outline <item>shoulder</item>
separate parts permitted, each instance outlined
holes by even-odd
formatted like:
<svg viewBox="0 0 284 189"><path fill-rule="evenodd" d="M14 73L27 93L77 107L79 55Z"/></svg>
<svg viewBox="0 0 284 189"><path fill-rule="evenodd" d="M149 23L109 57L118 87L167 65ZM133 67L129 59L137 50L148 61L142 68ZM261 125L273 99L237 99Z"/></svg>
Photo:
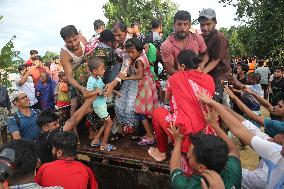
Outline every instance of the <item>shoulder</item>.
<svg viewBox="0 0 284 189"><path fill-rule="evenodd" d="M170 34L166 40L161 44L161 51L166 50L172 47L172 44L175 39L174 38L174 34L172 34L174 33Z"/></svg>

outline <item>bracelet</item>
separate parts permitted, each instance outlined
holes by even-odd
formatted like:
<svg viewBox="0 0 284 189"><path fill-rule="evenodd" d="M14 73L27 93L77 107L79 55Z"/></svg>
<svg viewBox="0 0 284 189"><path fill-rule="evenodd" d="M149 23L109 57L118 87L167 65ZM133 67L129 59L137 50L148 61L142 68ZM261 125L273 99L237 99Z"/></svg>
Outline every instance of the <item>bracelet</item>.
<svg viewBox="0 0 284 189"><path fill-rule="evenodd" d="M115 80L119 82L120 83L121 83L121 79L118 77L116 77Z"/></svg>

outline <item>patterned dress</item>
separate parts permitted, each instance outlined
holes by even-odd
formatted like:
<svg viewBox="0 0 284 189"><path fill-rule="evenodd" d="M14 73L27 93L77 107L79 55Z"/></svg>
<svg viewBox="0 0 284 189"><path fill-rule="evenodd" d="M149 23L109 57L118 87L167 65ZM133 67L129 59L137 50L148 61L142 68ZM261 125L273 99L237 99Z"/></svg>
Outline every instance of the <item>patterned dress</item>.
<svg viewBox="0 0 284 189"><path fill-rule="evenodd" d="M141 114L145 115L150 118L151 118L153 110L158 107L158 99L156 85L152 74L150 70L150 65L147 58L145 54L143 54L136 60L138 60L142 61L143 65L144 72L143 79L139 80L138 87L138 92L136 97L135 106L135 112Z"/></svg>

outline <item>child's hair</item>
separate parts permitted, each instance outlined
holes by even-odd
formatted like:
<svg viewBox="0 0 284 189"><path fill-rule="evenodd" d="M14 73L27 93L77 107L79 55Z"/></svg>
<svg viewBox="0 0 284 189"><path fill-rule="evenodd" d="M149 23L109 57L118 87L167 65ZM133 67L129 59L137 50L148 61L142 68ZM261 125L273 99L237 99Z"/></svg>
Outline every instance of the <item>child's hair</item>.
<svg viewBox="0 0 284 189"><path fill-rule="evenodd" d="M249 73L249 75L248 75L251 79L252 80L257 84L259 83L261 79L261 75L258 73Z"/></svg>
<svg viewBox="0 0 284 189"><path fill-rule="evenodd" d="M37 126L41 129L47 124L51 123L58 120L59 118L57 114L53 112L47 111L42 111L38 116L36 122Z"/></svg>
<svg viewBox="0 0 284 189"><path fill-rule="evenodd" d="M28 67L24 64L18 66L18 71L21 72L21 71L26 69Z"/></svg>
<svg viewBox="0 0 284 189"><path fill-rule="evenodd" d="M90 59L87 60L88 64L88 67L90 71L91 72L96 69L98 69L100 65L104 63L104 59L97 57Z"/></svg>
<svg viewBox="0 0 284 189"><path fill-rule="evenodd" d="M130 38L132 39L128 39L125 44L125 48L128 49L132 47L136 47L135 48L138 52L142 52L144 48L143 43L137 38Z"/></svg>
<svg viewBox="0 0 284 189"><path fill-rule="evenodd" d="M182 50L179 54L177 58L178 63L182 65L183 64L185 65L186 69L197 69L199 65L202 61L202 60L197 54L190 50Z"/></svg>
<svg viewBox="0 0 284 189"><path fill-rule="evenodd" d="M59 79L62 79L65 75L64 71L61 71L61 73L60 71L58 75Z"/></svg>
<svg viewBox="0 0 284 189"><path fill-rule="evenodd" d="M201 133L199 133L194 135L190 135L190 139L194 147L193 152L194 155L197 163L199 163L205 165L207 169L216 171L216 172L220 173L225 166L228 159L229 150L228 146L225 141L218 137L213 135L209 135Z"/></svg>

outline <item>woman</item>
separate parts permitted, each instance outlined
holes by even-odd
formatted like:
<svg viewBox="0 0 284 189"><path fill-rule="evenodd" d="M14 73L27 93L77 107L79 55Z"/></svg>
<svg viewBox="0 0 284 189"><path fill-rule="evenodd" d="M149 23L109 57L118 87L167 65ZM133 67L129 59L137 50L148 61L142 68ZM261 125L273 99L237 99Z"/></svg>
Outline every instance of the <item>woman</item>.
<svg viewBox="0 0 284 189"><path fill-rule="evenodd" d="M198 98L198 93L205 91L211 98L215 92L215 85L212 77L202 72L202 70L199 66L202 60L193 52L189 50L182 50L177 58L179 71L168 79L168 83L166 95L166 98L170 98L170 102L171 108L170 112L164 108L158 108L153 113L153 127L155 132L158 148L151 147L148 151L149 155L159 162L164 161L166 158L168 139L168 135L173 140L172 136L168 130L170 123L180 126L182 132L185 136L182 143L182 152L188 153L189 145L188 135L200 132L201 131L207 134L213 134L214 130L208 125L207 126L203 116L204 108Z"/></svg>

